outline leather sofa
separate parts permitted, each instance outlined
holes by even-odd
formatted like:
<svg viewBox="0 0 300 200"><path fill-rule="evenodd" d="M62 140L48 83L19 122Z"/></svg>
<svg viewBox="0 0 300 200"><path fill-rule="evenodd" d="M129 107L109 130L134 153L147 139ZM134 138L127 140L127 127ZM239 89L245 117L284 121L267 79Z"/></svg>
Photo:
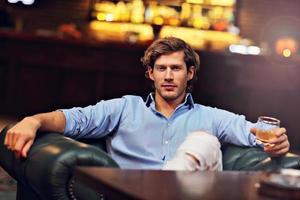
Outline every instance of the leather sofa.
<svg viewBox="0 0 300 200"><path fill-rule="evenodd" d="M56 133L39 133L26 159L16 157L14 153L6 148L3 143L6 133L9 127L5 127L0 134L0 164L17 182L17 199L28 199L32 200L39 199L51 199L55 200L62 199L104 199L104 197L98 194L76 181L73 176L73 171L76 166L91 166L114 167L118 167L117 163L105 152L105 140L96 140L90 139L78 141L68 138ZM264 152L259 148L239 147L230 145L226 145L222 147L223 157L223 164L224 170L264 170L271 171L278 170L282 168L291 168L300 169L300 156L292 154L272 159Z"/></svg>

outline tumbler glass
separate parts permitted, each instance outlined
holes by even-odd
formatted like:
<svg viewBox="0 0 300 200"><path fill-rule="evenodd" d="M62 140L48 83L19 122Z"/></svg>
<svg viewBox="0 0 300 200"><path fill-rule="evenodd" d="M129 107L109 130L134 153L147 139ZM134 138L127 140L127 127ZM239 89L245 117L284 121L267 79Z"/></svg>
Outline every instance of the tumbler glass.
<svg viewBox="0 0 300 200"><path fill-rule="evenodd" d="M256 138L260 141L264 143L269 143L269 141L276 137L276 135L274 129L280 127L280 120L272 117L263 116L259 116L258 119L256 127Z"/></svg>

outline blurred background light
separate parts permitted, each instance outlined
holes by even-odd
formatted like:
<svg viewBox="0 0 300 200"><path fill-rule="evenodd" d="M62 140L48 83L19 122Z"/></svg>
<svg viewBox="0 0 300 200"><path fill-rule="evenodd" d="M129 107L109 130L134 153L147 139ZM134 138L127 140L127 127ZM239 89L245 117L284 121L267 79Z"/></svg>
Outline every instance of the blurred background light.
<svg viewBox="0 0 300 200"><path fill-rule="evenodd" d="M236 53L246 55L259 55L261 53L261 49L257 46L248 46L240 44L233 44L229 46L229 51L232 53Z"/></svg>
<svg viewBox="0 0 300 200"><path fill-rule="evenodd" d="M32 5L33 4L35 0L23 0L23 2L22 0L23 4L28 5Z"/></svg>
<svg viewBox="0 0 300 200"><path fill-rule="evenodd" d="M261 53L261 49L259 47L255 46L248 46L247 50L248 54L253 55L259 55Z"/></svg>
<svg viewBox="0 0 300 200"><path fill-rule="evenodd" d="M9 3L16 3L20 0L8 0Z"/></svg>
<svg viewBox="0 0 300 200"><path fill-rule="evenodd" d="M19 1L23 3L25 5L31 5L36 1L34 0L6 0L10 3L18 3Z"/></svg>
<svg viewBox="0 0 300 200"><path fill-rule="evenodd" d="M279 55L287 58L292 56L292 55L297 53L298 48L298 44L296 40L294 38L290 37L283 37L285 38L280 38L276 41L275 46L276 53Z"/></svg>
<svg viewBox="0 0 300 200"><path fill-rule="evenodd" d="M291 55L291 50L289 49L284 49L282 53L284 57L290 57Z"/></svg>
<svg viewBox="0 0 300 200"><path fill-rule="evenodd" d="M234 53L245 54L243 55L247 54L247 47L244 45L236 45L234 44L229 46L229 51L233 53Z"/></svg>

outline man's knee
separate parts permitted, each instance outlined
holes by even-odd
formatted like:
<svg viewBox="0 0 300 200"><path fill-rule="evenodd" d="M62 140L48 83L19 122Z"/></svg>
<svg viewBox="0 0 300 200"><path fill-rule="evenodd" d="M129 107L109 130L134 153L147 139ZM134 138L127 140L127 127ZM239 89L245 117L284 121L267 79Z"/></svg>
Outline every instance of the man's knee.
<svg viewBox="0 0 300 200"><path fill-rule="evenodd" d="M184 145L185 147L184 143L188 143L186 145L193 145L198 148L199 147L202 145L209 146L210 148L214 148L220 150L221 145L218 139L213 135L203 131L196 131L191 133L190 133L185 140L182 145Z"/></svg>
<svg viewBox="0 0 300 200"><path fill-rule="evenodd" d="M189 134L186 139L179 148L179 151L183 151L192 155L197 158L197 160L201 162L200 170L222 170L222 158L221 145L217 137L213 136L213 135L203 131L197 131Z"/></svg>

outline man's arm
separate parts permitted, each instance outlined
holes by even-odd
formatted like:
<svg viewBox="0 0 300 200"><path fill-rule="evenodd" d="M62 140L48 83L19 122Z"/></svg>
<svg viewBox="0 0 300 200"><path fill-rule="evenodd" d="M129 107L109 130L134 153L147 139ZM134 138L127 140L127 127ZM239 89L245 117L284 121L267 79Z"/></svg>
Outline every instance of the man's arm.
<svg viewBox="0 0 300 200"><path fill-rule="evenodd" d="M28 151L33 143L36 136L36 132L39 130L51 131L61 133L64 131L66 124L66 120L63 112L59 111L55 111L53 112L45 113L34 115L35 116L26 117L10 129L8 130L4 141L4 145L6 145L8 149L14 151L24 157L26 157Z"/></svg>

